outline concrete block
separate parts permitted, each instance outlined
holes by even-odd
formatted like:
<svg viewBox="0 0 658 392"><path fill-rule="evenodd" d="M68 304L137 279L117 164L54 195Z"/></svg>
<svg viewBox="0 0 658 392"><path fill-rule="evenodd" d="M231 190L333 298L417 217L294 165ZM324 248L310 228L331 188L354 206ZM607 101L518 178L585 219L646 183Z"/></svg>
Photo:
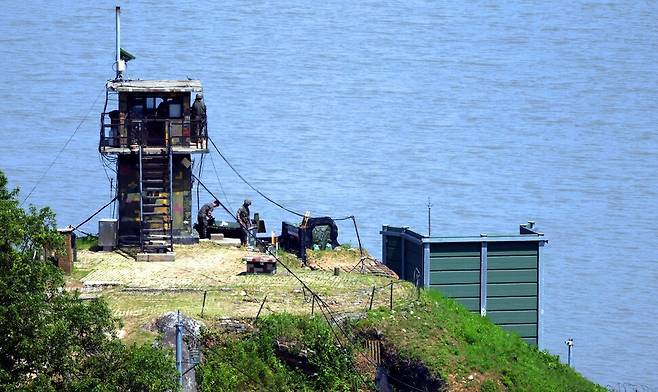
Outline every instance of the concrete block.
<svg viewBox="0 0 658 392"><path fill-rule="evenodd" d="M247 273L252 274L272 274L276 273L277 267L277 263L275 258L271 256L267 255L249 255L243 258L243 260L246 261Z"/></svg>
<svg viewBox="0 0 658 392"><path fill-rule="evenodd" d="M143 262L171 262L175 261L175 252L169 252L165 253L137 253L136 257L136 261Z"/></svg>
<svg viewBox="0 0 658 392"><path fill-rule="evenodd" d="M209 239L214 240L223 240L224 238L224 234L220 233L214 233L210 235L212 237Z"/></svg>
<svg viewBox="0 0 658 392"><path fill-rule="evenodd" d="M222 246L240 246L241 244L240 239L232 238L225 238L221 240L211 240L214 244Z"/></svg>

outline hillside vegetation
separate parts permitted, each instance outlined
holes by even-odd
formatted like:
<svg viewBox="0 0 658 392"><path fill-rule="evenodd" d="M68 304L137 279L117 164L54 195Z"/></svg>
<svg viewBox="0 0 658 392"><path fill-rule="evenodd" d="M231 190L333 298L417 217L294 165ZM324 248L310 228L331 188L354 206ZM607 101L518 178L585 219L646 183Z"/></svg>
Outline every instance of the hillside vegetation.
<svg viewBox="0 0 658 392"><path fill-rule="evenodd" d="M403 303L392 311L381 309L369 312L366 318L332 330L322 316L295 316L283 314L271 315L259 321L255 330L243 334L212 332L207 334L205 358L198 375L201 391L259 390L294 391L300 390L317 391L379 390L422 391L602 391L606 390L589 381L551 355L541 352L483 318L468 312L461 305L434 292L423 292L417 300ZM366 340L380 343L380 354L374 357L371 349L365 349ZM341 331L347 331L351 338L346 337ZM340 336L340 345L334 336Z"/></svg>

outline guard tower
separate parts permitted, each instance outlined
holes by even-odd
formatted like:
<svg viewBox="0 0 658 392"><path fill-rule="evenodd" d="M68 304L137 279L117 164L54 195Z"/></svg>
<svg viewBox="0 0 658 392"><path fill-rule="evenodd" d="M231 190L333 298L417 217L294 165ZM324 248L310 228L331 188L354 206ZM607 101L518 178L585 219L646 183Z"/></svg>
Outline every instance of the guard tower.
<svg viewBox="0 0 658 392"><path fill-rule="evenodd" d="M202 93L201 83L197 80L123 80L125 51L121 50L117 33L117 77L106 84L107 100L101 119L99 153L116 157L118 209L118 246L138 247L143 255L158 254L173 252L173 243L192 243L198 241L198 236L192 228L192 154L208 153L207 144L208 137L205 114L196 116L192 109L193 95ZM116 103L116 107L108 107L108 103ZM117 32L119 27L117 6Z"/></svg>

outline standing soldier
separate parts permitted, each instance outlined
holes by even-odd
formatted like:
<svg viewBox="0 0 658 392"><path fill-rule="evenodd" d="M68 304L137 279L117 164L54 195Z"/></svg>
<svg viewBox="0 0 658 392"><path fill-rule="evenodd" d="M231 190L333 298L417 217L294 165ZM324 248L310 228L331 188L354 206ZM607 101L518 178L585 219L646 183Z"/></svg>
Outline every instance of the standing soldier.
<svg viewBox="0 0 658 392"><path fill-rule="evenodd" d="M199 209L198 213L198 217L197 226L200 238L209 238L208 228L212 220L214 220L212 213L213 210L221 204L217 199L212 202L206 203Z"/></svg>
<svg viewBox="0 0 658 392"><path fill-rule="evenodd" d="M204 102L202 93L197 93L196 97L191 109L193 135L194 141L197 145L203 140L202 136L206 128L207 119L205 102Z"/></svg>
<svg viewBox="0 0 658 392"><path fill-rule="evenodd" d="M241 226L243 230L243 234L241 238L241 246L247 246L247 241L249 237L249 230L251 226L250 213L249 207L251 204L251 199L245 199L242 206L237 211L236 217Z"/></svg>

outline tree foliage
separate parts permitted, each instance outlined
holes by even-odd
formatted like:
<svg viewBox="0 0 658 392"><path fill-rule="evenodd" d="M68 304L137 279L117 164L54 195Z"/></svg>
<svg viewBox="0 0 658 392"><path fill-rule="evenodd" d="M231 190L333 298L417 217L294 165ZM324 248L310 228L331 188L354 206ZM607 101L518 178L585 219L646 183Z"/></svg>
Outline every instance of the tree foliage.
<svg viewBox="0 0 658 392"><path fill-rule="evenodd" d="M119 324L102 298L86 301L80 299L78 293L65 290L63 273L49 260L48 255L62 246L62 240L56 229L55 214L48 208L37 209L31 206L27 212L19 206L18 189L9 190L6 176L0 170L0 390L52 391L169 391L178 389L172 355L148 346L125 346L114 336Z"/></svg>

